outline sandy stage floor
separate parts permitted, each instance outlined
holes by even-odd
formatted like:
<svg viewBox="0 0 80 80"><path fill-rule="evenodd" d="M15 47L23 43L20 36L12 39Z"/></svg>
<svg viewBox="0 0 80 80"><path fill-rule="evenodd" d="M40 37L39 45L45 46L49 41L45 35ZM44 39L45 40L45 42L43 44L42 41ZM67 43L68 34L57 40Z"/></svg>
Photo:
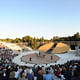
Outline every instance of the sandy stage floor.
<svg viewBox="0 0 80 80"><path fill-rule="evenodd" d="M22 57L21 60L26 63L35 64L45 64L54 63L60 58L58 56L50 54L45 53L44 55L39 56L35 53L33 54L29 54ZM31 62L30 60L31 57ZM52 60L51 58L52 56Z"/></svg>
<svg viewBox="0 0 80 80"><path fill-rule="evenodd" d="M64 54L55 54L54 56L56 55L57 56L59 57L59 60L56 61L56 64L54 60L53 62L49 61L48 63L50 64L48 64L46 63L46 64L38 64L42 66L43 65L43 66L50 66L51 65L63 64L66 63L67 61L70 61L70 60L80 60L80 56L76 56L76 51L74 50L72 50ZM14 57L14 59L12 60L14 64L15 63L19 65L32 66L36 64L29 64L33 62L28 63L29 62L29 57L27 55L34 54L34 53L38 53L38 51L36 50L35 51L27 51L27 52L22 52L18 56ZM25 60L28 60L25 62L20 59L23 58L23 56L27 56ZM51 60L51 56L49 57L49 56L47 56L49 60L50 59ZM46 59L47 59L47 58L44 59L46 60L47 63L47 60ZM38 62L38 60L34 62ZM32 57L32 60L34 61ZM42 61L42 59L40 59ZM53 58L54 59L54 57ZM38 57L39 58L39 57ZM28 61L28 62L27 61ZM50 63L49 62L50 62ZM54 63L53 62L54 62ZM46 64L47 64L47 65Z"/></svg>

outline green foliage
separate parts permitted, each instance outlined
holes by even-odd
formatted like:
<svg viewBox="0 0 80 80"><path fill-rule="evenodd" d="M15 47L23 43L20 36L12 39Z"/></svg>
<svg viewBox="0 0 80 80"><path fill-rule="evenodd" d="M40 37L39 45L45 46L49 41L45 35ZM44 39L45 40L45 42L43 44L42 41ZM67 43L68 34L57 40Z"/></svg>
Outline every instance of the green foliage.
<svg viewBox="0 0 80 80"><path fill-rule="evenodd" d="M28 42L32 41L32 37L28 36L24 36L22 39L23 42Z"/></svg>
<svg viewBox="0 0 80 80"><path fill-rule="evenodd" d="M80 35L78 31L74 36L75 41L76 40L79 40L80 39Z"/></svg>
<svg viewBox="0 0 80 80"><path fill-rule="evenodd" d="M51 41L79 41L80 39L80 35L78 31L77 33L72 36L64 37L60 37L56 36L51 39Z"/></svg>
<svg viewBox="0 0 80 80"><path fill-rule="evenodd" d="M59 39L59 37L58 36L54 36L51 40L51 41L55 41Z"/></svg>
<svg viewBox="0 0 80 80"><path fill-rule="evenodd" d="M19 38L17 38L13 41L16 43L20 43L21 41L21 39Z"/></svg>
<svg viewBox="0 0 80 80"><path fill-rule="evenodd" d="M34 37L31 43L31 45L32 49L36 49L38 45L37 46L37 41L35 37Z"/></svg>
<svg viewBox="0 0 80 80"><path fill-rule="evenodd" d="M23 39L18 38L14 39L6 38L8 39L0 39L2 41L16 43L26 43L27 45L25 46L29 46L33 49L37 49L39 45L40 47L40 44L44 44L50 41L79 41L80 39L80 35L78 31L77 33L72 36L65 37L61 37L55 36L52 38L51 39L51 40L44 39L44 37L42 37L39 39L40 38L35 38L34 36L34 38L30 36L25 36L21 38Z"/></svg>

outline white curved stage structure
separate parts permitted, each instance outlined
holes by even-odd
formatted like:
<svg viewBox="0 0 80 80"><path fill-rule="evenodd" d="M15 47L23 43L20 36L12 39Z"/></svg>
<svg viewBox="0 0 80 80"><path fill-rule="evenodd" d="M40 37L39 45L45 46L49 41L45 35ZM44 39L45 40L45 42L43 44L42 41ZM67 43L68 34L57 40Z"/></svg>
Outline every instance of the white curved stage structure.
<svg viewBox="0 0 80 80"><path fill-rule="evenodd" d="M47 66L58 64L63 64L67 62L67 61L74 60L80 60L80 56L76 56L76 51L74 50L72 51L67 52L69 53L61 54L54 54L58 56L59 56L60 59L57 61L55 62L57 63L52 63L45 65L47 64L37 64L38 65L42 66L40 65ZM32 64L27 63L27 65L25 62L21 61L21 58L26 55L31 54L38 53L38 51L36 49L35 51L31 51L20 53L20 55L14 58L13 61L15 63L19 65L32 66L36 64Z"/></svg>

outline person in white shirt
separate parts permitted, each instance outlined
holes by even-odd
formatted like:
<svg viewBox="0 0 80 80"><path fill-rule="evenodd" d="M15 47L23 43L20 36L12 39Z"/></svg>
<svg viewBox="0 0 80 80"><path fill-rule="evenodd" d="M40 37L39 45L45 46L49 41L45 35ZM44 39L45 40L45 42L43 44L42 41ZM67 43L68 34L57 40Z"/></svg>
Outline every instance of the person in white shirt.
<svg viewBox="0 0 80 80"><path fill-rule="evenodd" d="M19 77L20 71L19 73L18 68L15 73L15 78L18 79Z"/></svg>

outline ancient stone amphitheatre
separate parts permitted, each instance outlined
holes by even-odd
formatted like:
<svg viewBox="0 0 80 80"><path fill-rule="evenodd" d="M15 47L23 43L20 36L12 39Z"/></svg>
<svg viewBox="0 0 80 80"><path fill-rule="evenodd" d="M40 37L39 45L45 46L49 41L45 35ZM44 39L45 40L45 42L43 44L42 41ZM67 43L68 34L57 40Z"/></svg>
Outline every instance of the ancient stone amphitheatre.
<svg viewBox="0 0 80 80"><path fill-rule="evenodd" d="M58 43L50 42L43 45L38 48L38 50L33 50L28 47L25 47L29 49L28 51L24 51L23 53L22 49L24 49L20 46L15 44L10 43L0 42L0 46L7 48L12 49L14 54L15 54L14 51L22 50L20 51L18 56L14 57L13 62L19 65L24 65L31 66L35 64L40 64L38 65L42 64L40 65L46 64L44 65L48 64L52 65L50 64L62 64L68 61L69 60L73 60L80 59L80 57L78 56L76 56L76 51L69 51L70 49L69 45L59 42ZM31 57L31 62L30 60Z"/></svg>
<svg viewBox="0 0 80 80"><path fill-rule="evenodd" d="M36 52L29 54L25 54L25 52L23 56L20 56L22 62L33 64L45 64L54 63L59 60L59 57L57 55L51 54L54 53L64 53L68 51L69 51L70 47L66 44L62 43L55 43L52 42L45 44L41 46L40 47L38 50L38 52ZM51 58L52 56L52 60ZM31 61L30 59L31 57ZM39 53L40 53L40 54L39 55Z"/></svg>

